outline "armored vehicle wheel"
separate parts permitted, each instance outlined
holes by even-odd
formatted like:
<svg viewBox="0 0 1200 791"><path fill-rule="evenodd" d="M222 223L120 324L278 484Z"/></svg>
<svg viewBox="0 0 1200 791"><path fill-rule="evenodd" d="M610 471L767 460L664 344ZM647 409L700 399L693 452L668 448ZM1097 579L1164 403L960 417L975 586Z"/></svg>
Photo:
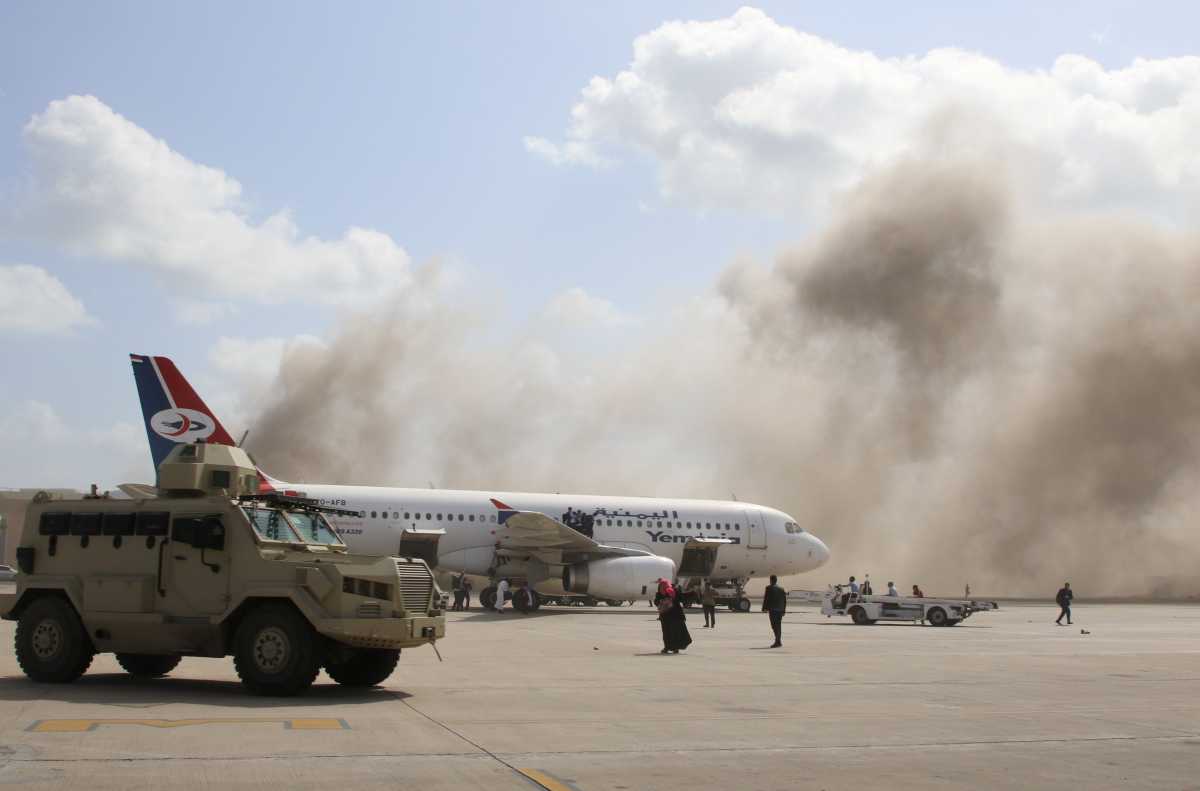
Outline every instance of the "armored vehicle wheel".
<svg viewBox="0 0 1200 791"><path fill-rule="evenodd" d="M318 652L318 637L306 620L288 605L278 604L264 604L253 609L244 618L237 629L234 640L234 659L237 672L244 685L255 694L266 695L291 696L303 691L313 684L320 667Z"/></svg>
<svg viewBox="0 0 1200 791"><path fill-rule="evenodd" d="M485 609L489 610L494 609L497 595L497 589L494 587L489 587L482 590L479 595L480 604Z"/></svg>
<svg viewBox="0 0 1200 791"><path fill-rule="evenodd" d="M42 596L30 604L19 618L15 638L15 652L19 665L31 680L47 683L69 683L80 677L91 664L95 650L75 610L67 600L56 596Z"/></svg>
<svg viewBox="0 0 1200 791"><path fill-rule="evenodd" d="M151 678L165 676L179 664L182 658L178 655L164 655L117 653L116 658L121 667L133 676L143 678Z"/></svg>
<svg viewBox="0 0 1200 791"><path fill-rule="evenodd" d="M378 685L388 678L397 666L400 656L400 650L380 649L360 649L343 662L330 662L325 665L325 671L333 680L342 685L356 687L366 687Z"/></svg>
<svg viewBox="0 0 1200 791"><path fill-rule="evenodd" d="M930 625L935 626L946 626L949 619L945 610L940 607L934 607L927 612L927 619Z"/></svg>
<svg viewBox="0 0 1200 791"><path fill-rule="evenodd" d="M747 597L743 596L738 599L736 603L736 611L746 613L750 612L751 608L751 600Z"/></svg>

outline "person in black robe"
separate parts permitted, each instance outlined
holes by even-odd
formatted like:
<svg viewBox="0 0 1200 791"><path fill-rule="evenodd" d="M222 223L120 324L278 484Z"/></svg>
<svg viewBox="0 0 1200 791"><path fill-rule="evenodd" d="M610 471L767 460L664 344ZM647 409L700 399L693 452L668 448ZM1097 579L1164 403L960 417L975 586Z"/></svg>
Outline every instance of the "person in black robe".
<svg viewBox="0 0 1200 791"><path fill-rule="evenodd" d="M678 596L678 592L668 581L660 579L658 592L655 598L655 602L659 609L659 617L664 646L661 653L676 653L687 648L692 641L686 625L686 618Z"/></svg>

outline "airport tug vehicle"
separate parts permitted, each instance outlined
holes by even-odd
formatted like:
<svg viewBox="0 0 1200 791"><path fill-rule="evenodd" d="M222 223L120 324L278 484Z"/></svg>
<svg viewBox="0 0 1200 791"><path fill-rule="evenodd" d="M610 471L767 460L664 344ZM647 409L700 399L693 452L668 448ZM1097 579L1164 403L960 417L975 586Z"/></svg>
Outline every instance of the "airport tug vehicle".
<svg viewBox="0 0 1200 791"><path fill-rule="evenodd" d="M856 625L870 625L880 621L896 621L925 622L932 626L954 626L975 613L999 609L995 601L935 598L852 593L843 585L832 585L825 591L795 591L792 596L810 601L821 600L821 613L831 618L836 615L849 616Z"/></svg>
<svg viewBox="0 0 1200 791"><path fill-rule="evenodd" d="M202 443L177 446L160 466L158 487L138 487L136 499L93 498L36 502L29 508L19 549L16 592L0 596L0 616L17 622L14 652L24 673L36 682L72 682L86 671L96 653L113 652L120 666L136 677L167 675L185 656L232 657L241 682L252 692L265 695L294 695L311 686L321 668L340 685L369 686L385 681L397 665L401 650L434 643L446 630L433 575L423 559L351 555L324 516L332 511L298 495L260 494L257 470L246 452L237 447Z"/></svg>

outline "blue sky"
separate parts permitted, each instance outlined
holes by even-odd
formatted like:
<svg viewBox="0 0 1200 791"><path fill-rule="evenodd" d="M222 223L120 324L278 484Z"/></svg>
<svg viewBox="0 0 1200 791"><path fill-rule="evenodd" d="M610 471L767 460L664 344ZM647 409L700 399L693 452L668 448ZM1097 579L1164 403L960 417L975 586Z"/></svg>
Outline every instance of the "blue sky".
<svg viewBox="0 0 1200 791"><path fill-rule="evenodd" d="M661 166L644 142L607 141L615 163L605 168L556 166L526 149L525 136L562 141L581 90L597 75L610 78L630 64L634 40L672 19L715 20L733 15L736 4L532 3L384 4L210 3L184 8L176 3L40 3L0 6L0 194L18 204L33 167L22 137L22 127L56 100L89 94L190 161L218 169L242 185L242 210L254 223L285 209L302 234L336 240L351 226L385 233L419 265L438 259L467 274L515 325L573 286L629 315L643 315L710 290L715 277L739 255L762 260L808 234L815 217L800 209L664 195ZM0 266L23 264L45 269L85 306L93 321L56 334L6 329L0 349L0 423L8 419L9 442L38 439L17 430L31 402L50 407L71 434L140 424L124 353L134 351L169 354L197 379L220 384L209 357L217 335L249 339L331 334L342 314L337 306L289 299L278 305L234 300L237 311L219 325L181 325L171 318L173 299L213 299L189 279L11 227L0 231ZM1046 70L1064 53L1080 53L1109 70L1128 66L1134 58L1169 59L1194 52L1198 13L1191 4L1093 3L1058 4L950 3L856 5L768 3L758 5L775 23L883 58L919 57L938 47L960 47L1021 71ZM0 486L78 485L79 466L58 466L50 452L15 461L10 447L0 468ZM123 461L102 474L115 479L131 470Z"/></svg>

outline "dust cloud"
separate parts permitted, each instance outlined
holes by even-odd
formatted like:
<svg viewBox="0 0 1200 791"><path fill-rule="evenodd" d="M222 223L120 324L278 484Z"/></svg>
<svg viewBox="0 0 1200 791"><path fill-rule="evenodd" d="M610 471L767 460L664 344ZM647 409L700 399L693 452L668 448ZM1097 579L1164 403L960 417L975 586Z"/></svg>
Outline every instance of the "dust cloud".
<svg viewBox="0 0 1200 791"><path fill-rule="evenodd" d="M824 539L834 551L831 565L791 585L816 587L854 573L952 595L969 583L976 594L1049 596L1067 578L1082 596L1200 594L1197 466L1200 454L1200 245L1195 237L1133 216L1051 216L1028 208L1003 162L925 157L890 166L845 195L822 228L768 266L745 261L732 264L711 289L618 336L603 351L580 352L543 325L502 332L491 308L440 289L435 275L380 308L348 318L326 347L297 347L283 357L273 400L252 423L251 449L267 470L288 480L465 488L738 498L781 508Z"/></svg>

